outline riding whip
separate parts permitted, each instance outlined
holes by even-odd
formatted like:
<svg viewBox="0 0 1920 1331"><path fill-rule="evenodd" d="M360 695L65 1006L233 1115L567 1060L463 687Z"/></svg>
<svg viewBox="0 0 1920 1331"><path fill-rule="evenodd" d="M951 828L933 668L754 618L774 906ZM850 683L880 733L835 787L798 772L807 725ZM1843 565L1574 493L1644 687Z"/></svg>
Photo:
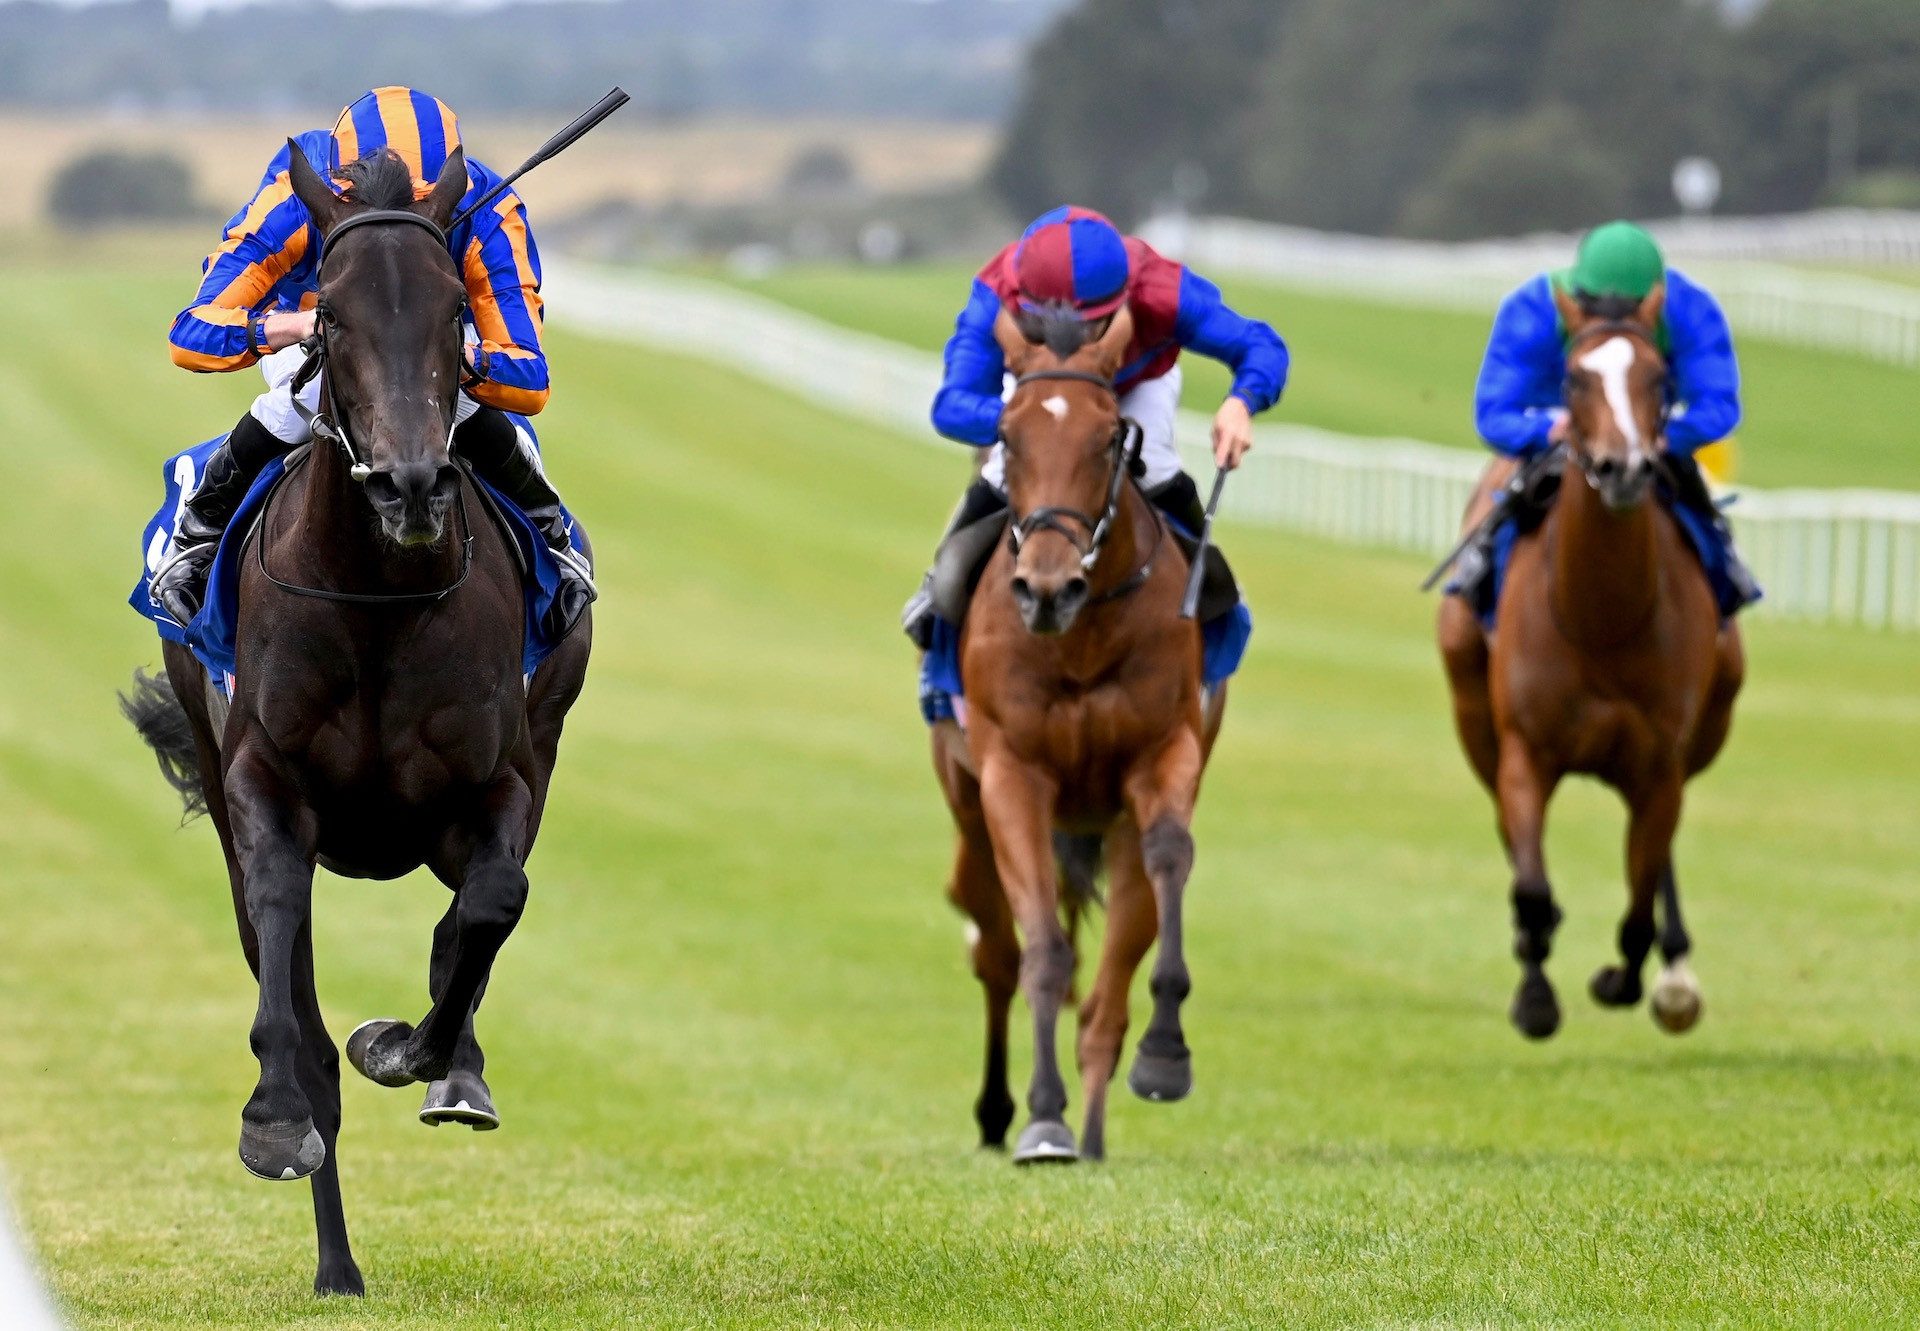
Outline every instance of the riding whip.
<svg viewBox="0 0 1920 1331"><path fill-rule="evenodd" d="M1216 476L1205 512L1204 522L1192 561L1192 567L1180 610L1181 618L1189 620L1196 618L1204 580L1207 556L1216 512L1222 497L1225 482L1231 469L1226 467L1216 469Z"/></svg>
<svg viewBox="0 0 1920 1331"><path fill-rule="evenodd" d="M448 227L449 231L490 203L525 174L542 163L556 156L582 137L630 99L629 95L616 86L591 107L560 130L530 156L522 164L455 217Z"/></svg>

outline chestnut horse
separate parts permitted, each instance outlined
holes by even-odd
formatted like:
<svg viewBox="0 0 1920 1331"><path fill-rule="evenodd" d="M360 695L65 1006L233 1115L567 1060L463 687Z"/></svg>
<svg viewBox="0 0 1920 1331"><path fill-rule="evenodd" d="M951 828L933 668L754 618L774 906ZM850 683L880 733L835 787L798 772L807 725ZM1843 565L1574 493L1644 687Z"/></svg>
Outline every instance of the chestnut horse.
<svg viewBox="0 0 1920 1331"><path fill-rule="evenodd" d="M388 153L346 168L350 196L339 198L291 145L291 185L326 241L318 277L322 403L311 454L268 503L243 549L233 697L222 698L187 647L166 643L167 681L139 678L125 708L189 803L210 813L223 849L243 950L259 984L251 1041L261 1074L241 1113L240 1160L252 1174L274 1180L310 1177L319 1249L317 1292L359 1295L365 1287L349 1247L335 1150L340 1123L339 1057L316 999L311 914L315 863L347 876L388 879L425 864L454 894L432 940L429 1011L416 1027L395 1020L366 1023L347 1042L353 1066L383 1086L430 1083L422 1121L497 1126L472 1022L497 954L518 921L529 891L524 864L539 828L564 717L584 684L591 625L584 620L531 677L521 677L525 601L516 558L451 452L465 295L444 232L469 180L458 150L427 197L417 202L405 163Z"/></svg>
<svg viewBox="0 0 1920 1331"><path fill-rule="evenodd" d="M1721 620L1708 580L1669 511L1650 494L1662 464L1668 371L1654 339L1663 291L1658 289L1626 320L1591 317L1563 295L1558 301L1567 336L1568 473L1544 523L1515 543L1490 642L1463 598L1444 597L1437 629L1460 739L1473 769L1495 797L1499 829L1513 867L1514 949L1524 973L1509 1015L1522 1034L1539 1040L1555 1033L1561 1014L1544 966L1561 912L1553 900L1543 853L1544 813L1559 780L1569 773L1593 774L1621 793L1630 811L1626 853L1629 902L1617 936L1621 962L1601 968L1589 983L1595 1000L1608 1007L1632 1007L1642 996L1642 967L1656 936L1665 962L1652 996L1652 1015L1665 1030L1680 1034L1697 1022L1703 1006L1681 914L1672 853L1686 781L1711 763L1726 740L1745 665L1738 628ZM1477 521L1511 472L1511 463L1495 463L1469 508L1468 526Z"/></svg>
<svg viewBox="0 0 1920 1331"><path fill-rule="evenodd" d="M1030 1121L1016 1142L1017 1163L1104 1158L1106 1096L1128 1023L1132 975L1158 934L1160 946L1150 985L1155 1007L1128 1080L1146 1100L1177 1101L1191 1088L1190 1058L1179 1015L1190 986L1182 940L1182 898L1195 853L1189 827L1202 774L1224 711L1224 686L1202 707L1200 629L1179 614L1188 562L1130 473L1132 430L1120 417L1112 380L1132 336L1131 315L1123 309L1101 334L1068 309L1053 309L1021 321L1003 313L996 332L1017 385L1002 420L1011 525L972 598L959 651L968 728L942 721L932 732L934 763L957 827L957 854L947 894L970 919L970 957L987 999L987 1053L984 1086L975 1110L984 1146L1001 1147L1015 1112L1007 1081L1007 1022L1016 983L1024 990L1034 1020L1034 1066L1028 1097ZM1109 878L1106 928L1097 973L1081 1007L1078 1054L1086 1111L1080 1144L1064 1121L1068 1098L1055 1051L1055 1021L1072 985L1076 954L1062 905L1077 919L1079 902L1062 902L1055 834L1103 849Z"/></svg>

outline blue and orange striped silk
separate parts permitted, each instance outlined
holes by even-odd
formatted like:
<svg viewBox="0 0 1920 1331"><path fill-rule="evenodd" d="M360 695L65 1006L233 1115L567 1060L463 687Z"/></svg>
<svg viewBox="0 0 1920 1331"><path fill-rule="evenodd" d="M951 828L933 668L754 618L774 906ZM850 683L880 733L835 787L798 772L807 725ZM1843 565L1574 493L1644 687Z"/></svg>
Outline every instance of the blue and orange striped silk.
<svg viewBox="0 0 1920 1331"><path fill-rule="evenodd" d="M315 303L320 249L308 211L290 190L288 151L284 146L270 163L252 200L227 223L220 243L202 265L202 280L192 303L175 318L170 334L174 363L199 373L243 369L259 358L248 347L247 324L256 314L309 308ZM484 404L529 415L540 412L549 397L549 369L541 345L542 313L540 260L521 199L510 190L449 234L449 246L467 285L479 378L467 391ZM386 88L370 92L345 110L333 131L311 129L293 141L322 176L377 149L390 147L407 161L423 198L459 141L457 122L442 102L412 89ZM469 187L460 207L491 188L500 178L482 163L467 158Z"/></svg>

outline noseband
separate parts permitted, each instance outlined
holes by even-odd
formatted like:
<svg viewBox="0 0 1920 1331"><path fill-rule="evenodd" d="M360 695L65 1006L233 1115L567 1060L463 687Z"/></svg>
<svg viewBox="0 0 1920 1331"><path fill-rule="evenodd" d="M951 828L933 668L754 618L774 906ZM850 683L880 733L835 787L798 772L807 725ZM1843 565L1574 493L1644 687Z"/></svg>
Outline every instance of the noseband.
<svg viewBox="0 0 1920 1331"><path fill-rule="evenodd" d="M1050 530L1066 538L1080 554L1081 572L1091 575L1116 521L1125 484L1141 465L1140 454L1145 434L1136 421L1123 417L1109 446L1111 472L1104 509L1097 519L1077 509L1060 506L1045 506L1013 519L1008 530L1009 551L1017 557L1027 540L1039 531ZM1015 389L1040 381L1067 381L1093 384L1118 400L1117 391L1111 379L1085 371L1061 369L1034 371L1017 378ZM1144 583L1150 574L1164 534L1164 525L1156 519L1154 544L1142 566L1123 583L1093 599L1095 603L1125 595Z"/></svg>

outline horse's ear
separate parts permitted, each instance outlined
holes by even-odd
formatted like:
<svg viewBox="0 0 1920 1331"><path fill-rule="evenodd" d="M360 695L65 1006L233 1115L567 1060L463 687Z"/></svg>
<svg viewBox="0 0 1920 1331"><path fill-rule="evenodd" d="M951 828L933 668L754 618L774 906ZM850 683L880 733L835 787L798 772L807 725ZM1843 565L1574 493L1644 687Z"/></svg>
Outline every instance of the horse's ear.
<svg viewBox="0 0 1920 1331"><path fill-rule="evenodd" d="M468 190L470 184L465 162L463 149L457 147L447 159L442 171L426 198L415 205L415 209L444 231L450 224L456 208Z"/></svg>
<svg viewBox="0 0 1920 1331"><path fill-rule="evenodd" d="M1663 309L1666 291L1665 282L1663 281L1654 286L1635 312L1635 321L1647 329L1657 329Z"/></svg>
<svg viewBox="0 0 1920 1331"><path fill-rule="evenodd" d="M1029 342L1012 313L1003 307L994 324L994 336L1001 349L1007 370L1017 376L1023 374L1036 350L1035 344Z"/></svg>
<svg viewBox="0 0 1920 1331"><path fill-rule="evenodd" d="M1551 283L1552 293L1564 333L1570 337L1586 324L1590 318L1573 296L1556 283Z"/></svg>
<svg viewBox="0 0 1920 1331"><path fill-rule="evenodd" d="M1130 306L1123 304L1115 312L1106 331L1091 347L1090 353L1099 372L1110 379L1124 366L1126 355L1134 339L1135 326Z"/></svg>
<svg viewBox="0 0 1920 1331"><path fill-rule="evenodd" d="M314 169L297 143L289 138L289 179L294 194L307 209L322 237L332 232L337 225L351 210L351 205L335 193L323 177Z"/></svg>

